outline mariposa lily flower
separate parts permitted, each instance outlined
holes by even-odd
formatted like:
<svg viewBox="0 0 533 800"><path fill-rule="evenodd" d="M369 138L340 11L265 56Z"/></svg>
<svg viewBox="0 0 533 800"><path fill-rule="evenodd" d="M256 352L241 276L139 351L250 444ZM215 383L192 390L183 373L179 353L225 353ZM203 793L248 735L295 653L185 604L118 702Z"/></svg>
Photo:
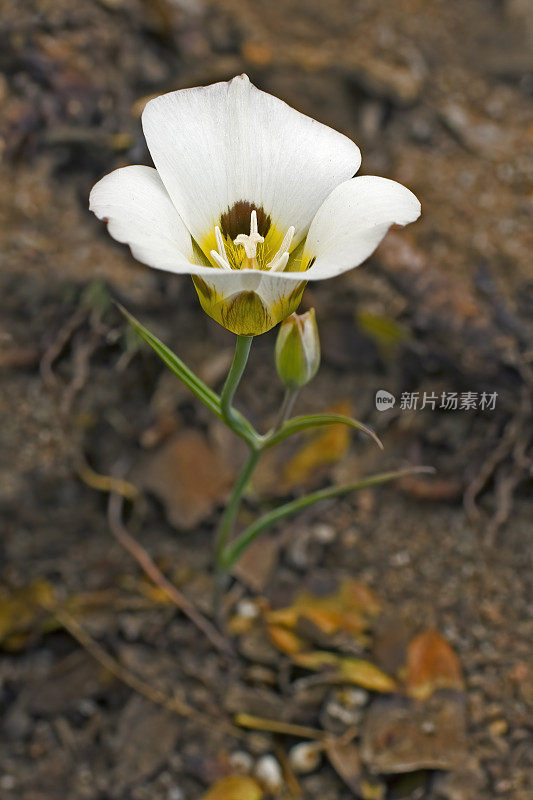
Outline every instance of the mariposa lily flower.
<svg viewBox="0 0 533 800"><path fill-rule="evenodd" d="M248 337L266 332L297 309L307 282L329 278L356 267L371 255L392 224L403 226L419 218L421 204L410 190L393 180L371 176L354 177L362 160L358 146L345 136L288 106L285 102L257 89L244 74L230 81L167 93L148 102L142 116L143 130L155 167L129 166L108 174L93 187L90 197L90 210L107 223L109 232L117 241L128 244L135 258L154 268L191 275L204 311L228 330Z"/></svg>

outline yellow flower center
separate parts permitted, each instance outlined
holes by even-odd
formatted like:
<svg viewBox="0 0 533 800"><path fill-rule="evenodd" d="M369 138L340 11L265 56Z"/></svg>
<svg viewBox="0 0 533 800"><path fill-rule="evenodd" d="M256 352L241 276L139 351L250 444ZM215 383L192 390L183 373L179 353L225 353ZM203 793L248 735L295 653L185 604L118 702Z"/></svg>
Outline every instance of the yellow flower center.
<svg viewBox="0 0 533 800"><path fill-rule="evenodd" d="M258 253L258 245L262 245L265 241L258 231L257 213L255 209L251 210L250 228L250 234L241 233L227 246L219 226L214 227L217 250L210 250L211 257L220 268L225 270L240 269L254 269L270 271L283 271L287 265L289 258L289 250L295 231L294 227L290 226L285 235L279 248L273 258L267 261L263 247Z"/></svg>

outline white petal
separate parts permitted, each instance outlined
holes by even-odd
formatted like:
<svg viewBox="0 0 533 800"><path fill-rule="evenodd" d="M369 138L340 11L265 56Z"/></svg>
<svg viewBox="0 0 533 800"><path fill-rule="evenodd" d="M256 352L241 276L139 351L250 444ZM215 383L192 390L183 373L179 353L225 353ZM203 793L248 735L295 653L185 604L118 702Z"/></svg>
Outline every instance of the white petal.
<svg viewBox="0 0 533 800"><path fill-rule="evenodd" d="M102 178L93 188L90 194L89 207L99 218L107 222L110 235L118 241L129 245L135 258L150 266L175 272L188 272L193 254L191 237L176 211L156 170L150 167L138 165L118 169Z"/></svg>
<svg viewBox="0 0 533 800"><path fill-rule="evenodd" d="M342 183L333 190L318 211L311 224L305 244L303 260L315 259L310 269L302 274L309 280L317 280L332 277L357 266L369 257L384 237L391 225L395 224L403 226L416 220L421 212L420 202L410 190L395 181L375 176L360 176Z"/></svg>
<svg viewBox="0 0 533 800"><path fill-rule="evenodd" d="M301 240L318 208L336 185L354 175L360 166L359 148L345 136L298 112L279 99L257 89L244 74L229 82L173 92L151 100L146 106L142 117L144 132L153 160L178 212L196 240L201 243L219 222L220 216L240 200L262 208L280 230L282 236L291 224L296 228L294 246Z"/></svg>

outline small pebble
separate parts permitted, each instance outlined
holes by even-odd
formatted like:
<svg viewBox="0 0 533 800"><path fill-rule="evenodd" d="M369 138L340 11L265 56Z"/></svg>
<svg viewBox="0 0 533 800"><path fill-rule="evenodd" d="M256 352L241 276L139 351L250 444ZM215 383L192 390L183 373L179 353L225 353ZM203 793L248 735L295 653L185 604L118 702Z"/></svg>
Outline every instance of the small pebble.
<svg viewBox="0 0 533 800"><path fill-rule="evenodd" d="M251 755L244 751L234 751L229 757L229 764L234 772L245 775L250 774L253 768L253 759Z"/></svg>
<svg viewBox="0 0 533 800"><path fill-rule="evenodd" d="M291 766L296 773L304 774L312 772L319 766L321 758L319 747L314 743L305 742L294 745L289 752L289 761Z"/></svg>
<svg viewBox="0 0 533 800"><path fill-rule="evenodd" d="M242 598L237 605L237 615L245 619L253 619L257 618L260 612L258 604L252 600L247 598Z"/></svg>
<svg viewBox="0 0 533 800"><path fill-rule="evenodd" d="M318 524L313 527L312 532L315 539L319 542L323 544L330 544L335 540L336 536L336 532L334 527L330 525L324 523L322 524Z"/></svg>
<svg viewBox="0 0 533 800"><path fill-rule="evenodd" d="M340 722L348 726L358 725L362 717L358 708L348 708L343 704L335 700L330 700L327 704L325 710L326 714L331 718Z"/></svg>
<svg viewBox="0 0 533 800"><path fill-rule="evenodd" d="M274 794L278 793L284 785L283 777L281 768L279 763L274 756L269 754L261 757L257 762L255 767L254 774L257 779L262 785L267 792Z"/></svg>
<svg viewBox="0 0 533 800"><path fill-rule="evenodd" d="M169 791L167 795L167 800L185 800L185 794L181 788L177 787L172 787Z"/></svg>
<svg viewBox="0 0 533 800"><path fill-rule="evenodd" d="M347 688L342 691L342 700L346 706L361 708L368 704L370 696L368 691L358 688Z"/></svg>
<svg viewBox="0 0 533 800"><path fill-rule="evenodd" d="M9 774L5 774L0 777L0 787L4 790L9 791L14 789L16 784L14 776Z"/></svg>
<svg viewBox="0 0 533 800"><path fill-rule="evenodd" d="M497 719L490 723L489 730L491 735L497 737L502 736L506 733L508 729L508 725L505 719Z"/></svg>
<svg viewBox="0 0 533 800"><path fill-rule="evenodd" d="M393 554L390 557L390 562L393 567L402 567L406 566L410 563L411 559L410 555L408 551L403 550Z"/></svg>

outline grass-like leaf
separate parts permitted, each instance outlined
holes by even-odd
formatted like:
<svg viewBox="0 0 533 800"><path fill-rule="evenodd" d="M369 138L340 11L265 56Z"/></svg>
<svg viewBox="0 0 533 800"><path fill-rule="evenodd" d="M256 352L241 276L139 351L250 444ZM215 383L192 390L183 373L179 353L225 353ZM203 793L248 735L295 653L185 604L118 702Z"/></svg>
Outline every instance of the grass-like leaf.
<svg viewBox="0 0 533 800"><path fill-rule="evenodd" d="M251 424L240 412L233 410L233 415L231 419L227 419L223 414L219 395L209 387L171 350L144 326L129 312L122 305L117 304L120 311L143 341L147 343L165 364L217 417L225 422L237 434L247 441L254 448L259 440L259 436Z"/></svg>
<svg viewBox="0 0 533 800"><path fill-rule="evenodd" d="M161 359L204 404L208 406L212 412L221 418L220 397L211 389L171 350L145 327L121 305L117 304L120 311L144 342L148 344Z"/></svg>
<svg viewBox="0 0 533 800"><path fill-rule="evenodd" d="M227 548L222 560L226 570L229 570L252 541L261 533L283 519L308 507L319 501L342 496L351 492L388 482L415 473L425 473L432 474L435 470L431 467L413 467L400 470L382 473L364 478L357 482L342 486L335 486L316 491L289 502L265 514L253 523Z"/></svg>
<svg viewBox="0 0 533 800"><path fill-rule="evenodd" d="M357 420L353 418L343 415L331 413L322 413L295 417L287 422L277 431L267 437L263 447L268 448L277 444L288 437L314 427L336 424L343 424L360 431L371 437L381 450L383 446L380 440L373 430Z"/></svg>

